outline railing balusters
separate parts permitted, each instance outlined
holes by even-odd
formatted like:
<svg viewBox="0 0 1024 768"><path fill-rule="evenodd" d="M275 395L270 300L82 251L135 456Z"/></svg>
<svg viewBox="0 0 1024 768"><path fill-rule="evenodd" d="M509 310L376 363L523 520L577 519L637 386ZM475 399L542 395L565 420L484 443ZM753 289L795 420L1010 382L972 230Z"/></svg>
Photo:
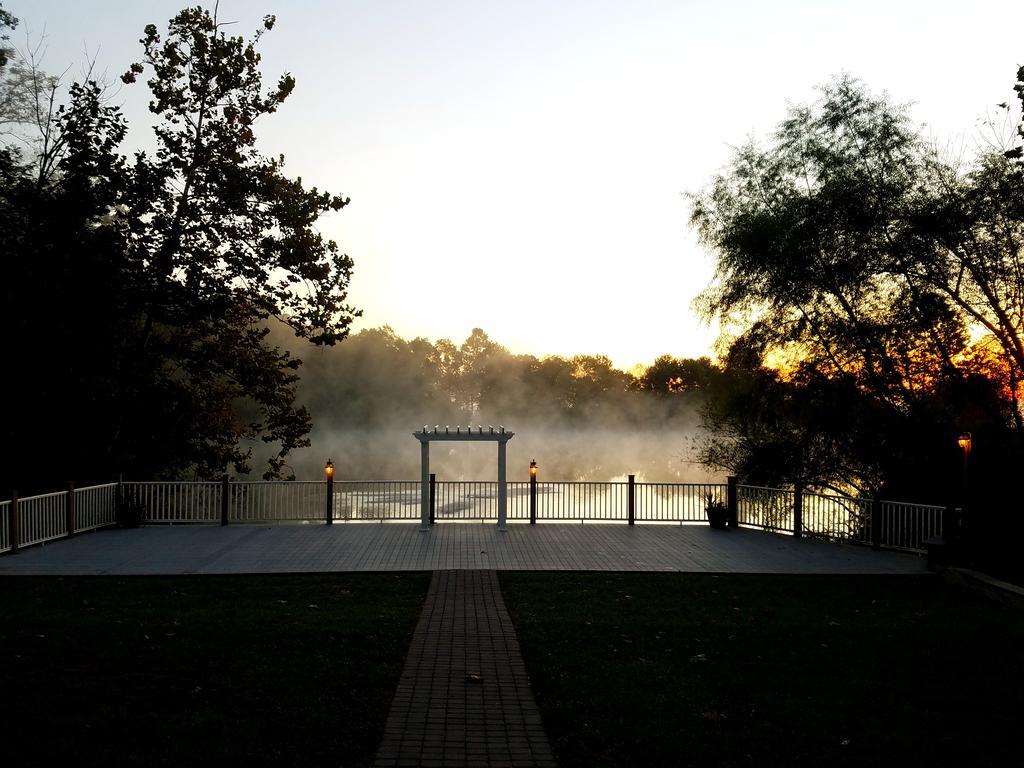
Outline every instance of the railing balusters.
<svg viewBox="0 0 1024 768"><path fill-rule="evenodd" d="M882 500L874 506L871 500L805 491L801 496L805 536L870 545L875 529L883 547L921 552L925 539L942 534L943 507ZM74 493L75 533L113 524L118 484L107 484L19 499L19 542L11 541L10 502L0 502L0 552L63 537L67 532L67 493ZM231 482L230 518L238 522L322 521L324 481L240 481ZM537 521L626 522L629 514L627 482L546 481L537 483ZM212 523L220 521L220 482L123 482L121 489L144 506L144 523ZM335 513L339 520L384 522L418 520L420 485L418 481L339 481L335 483ZM636 523L666 522L703 523L707 495L725 501L725 484L635 483L633 512ZM498 488L495 481L438 481L436 485L437 521L486 521L496 519ZM793 490L737 485L739 524L780 532L792 532L794 500ZM510 520L528 521L528 482L513 481L506 484Z"/></svg>

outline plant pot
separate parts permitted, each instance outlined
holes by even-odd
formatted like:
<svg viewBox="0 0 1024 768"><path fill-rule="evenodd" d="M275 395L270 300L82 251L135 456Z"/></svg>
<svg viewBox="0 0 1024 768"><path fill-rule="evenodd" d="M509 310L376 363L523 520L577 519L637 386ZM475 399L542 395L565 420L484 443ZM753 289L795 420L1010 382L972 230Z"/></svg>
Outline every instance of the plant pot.
<svg viewBox="0 0 1024 768"><path fill-rule="evenodd" d="M145 515L145 509L141 502L133 496L121 493L117 500L115 515L115 520L119 527L124 528L136 528L141 526Z"/></svg>
<svg viewBox="0 0 1024 768"><path fill-rule="evenodd" d="M708 522L711 527L717 529L726 529L728 521L728 510L723 507L708 507L707 512Z"/></svg>

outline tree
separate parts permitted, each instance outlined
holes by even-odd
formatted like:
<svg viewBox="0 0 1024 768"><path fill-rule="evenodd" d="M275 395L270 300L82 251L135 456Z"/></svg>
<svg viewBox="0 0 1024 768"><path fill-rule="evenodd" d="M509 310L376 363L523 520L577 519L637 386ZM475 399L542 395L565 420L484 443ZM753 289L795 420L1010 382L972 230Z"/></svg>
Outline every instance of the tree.
<svg viewBox="0 0 1024 768"><path fill-rule="evenodd" d="M9 356L11 374L5 383L12 407L0 427L5 451L1 472L7 488L52 490L55 457L70 469L67 476L80 480L109 480L119 467L112 459L112 429L117 413L118 374L126 358L122 351L133 319L132 274L125 261L122 235L110 222L110 214L126 181L125 161L112 151L124 137L125 125L116 110L101 105L98 85L72 86L69 104L60 112L55 128L68 138L59 174L43 184L31 165L18 163L9 153L0 190L0 251L3 255L4 348Z"/></svg>
<svg viewBox="0 0 1024 768"><path fill-rule="evenodd" d="M149 68L158 150L127 160L117 151L127 128L118 109L103 100L103 88L94 82L72 85L68 103L53 112L54 141L42 174L7 151L0 200L0 245L5 256L4 298L12 319L6 329L20 375L11 379L23 409L4 425L5 471L23 490L48 470L55 441L81 456L73 475L80 480L108 479L120 471L141 477L221 474L229 464L245 473L256 443L272 446L264 476L280 474L289 451L305 443L310 424L308 412L294 402L299 358L268 342L268 324L277 317L301 339L326 347L344 339L357 312L344 303L353 262L314 228L319 215L340 210L348 201L284 176L283 157L268 159L256 152L254 128L260 117L274 113L292 90L295 81L287 75L263 94L255 43L275 22L269 16L253 41L227 36L214 16L197 7L172 18L166 40L150 24L143 38L144 57L123 78L130 83Z"/></svg>
<svg viewBox="0 0 1024 768"><path fill-rule="evenodd" d="M661 355L636 379L636 388L665 395L683 392L706 390L715 379L719 370L706 356L696 359L682 359L667 355Z"/></svg>
<svg viewBox="0 0 1024 768"><path fill-rule="evenodd" d="M58 123L60 116L58 98L61 85L60 78L48 74L42 69L41 62L45 39L27 40L24 53L1 46L9 37L4 33L0 39L0 136L14 142L14 146L5 146L4 151L13 159L19 158L26 152L35 163L40 181L49 178L66 146L61 139L63 134ZM18 21L0 8L0 29L6 26L12 30ZM91 80L91 64L84 80Z"/></svg>
<svg viewBox="0 0 1024 768"><path fill-rule="evenodd" d="M1004 154L1008 159L1012 159L1024 162L1024 65L1018 68L1016 76L1017 81L1013 88L1016 93L1016 97L1021 103L1021 120L1016 129L1016 134L1023 142L1007 150ZM1009 109L1008 105L1000 105Z"/></svg>
<svg viewBox="0 0 1024 768"><path fill-rule="evenodd" d="M919 258L907 259L901 277L906 283L938 296L968 324L982 332L981 346L990 348L996 362L988 371L999 377L1013 405L1012 413L1018 434L1024 441L1024 419L1021 408L1024 379L1024 182L1024 176L1014 160L994 151L983 156L968 173L960 175L940 166L934 173L934 184L920 197L913 229L906 234Z"/></svg>
<svg viewBox="0 0 1024 768"><path fill-rule="evenodd" d="M135 346L138 354L163 360L170 400L189 402L180 430L194 435L188 451L191 463L204 475L220 471L228 461L246 472L249 453L238 442L258 440L280 446L266 473L276 474L289 450L303 444L310 425L307 411L293 404L298 359L264 343L269 318L279 319L315 345L331 345L344 338L357 312L344 303L353 261L317 232L314 224L322 214L341 210L349 201L283 175L284 157L266 158L255 149L255 125L260 118L274 113L292 92L296 81L286 73L269 92L263 93L256 42L276 21L269 15L251 41L225 35L215 15L202 8L185 9L172 19L165 39L152 24L145 28L143 61L132 65L122 79L131 84L148 68L158 150L152 155L137 154L123 204L129 258L142 274L146 289Z"/></svg>
<svg viewBox="0 0 1024 768"><path fill-rule="evenodd" d="M715 283L699 299L704 313L731 319L747 318L746 345L752 349L789 353L832 375L853 379L896 408L906 404L934 366L962 344L963 324L943 303L890 279L904 253L897 244L911 217L914 196L923 182L926 152L902 109L864 92L855 82L845 78L824 88L823 99L814 107L796 107L776 131L773 144L765 150L751 143L737 151L728 173L715 178L708 192L693 196L692 220L703 242L719 255Z"/></svg>
<svg viewBox="0 0 1024 768"><path fill-rule="evenodd" d="M692 195L692 221L702 241L719 257L715 280L698 300L703 313L746 328L733 343L733 357L753 369L769 358L786 373L786 379L808 390L840 387L846 402L859 402L854 412L872 415L844 427L873 432L875 445L904 433L916 435L926 422L949 432L970 428L964 415L1002 428L1014 422L1022 436L1018 395L1023 361L1021 313L1024 294L1020 268L1024 206L1009 158L986 154L966 173L942 161L913 128L905 109L871 93L846 76L825 86L817 104L792 108L765 148L752 142L737 150L728 171L717 176L703 193ZM870 445L862 446L857 469L835 456L833 477L845 471L851 484L858 477L876 477L884 463ZM969 331L985 329L1000 365L979 369L969 343ZM976 393L975 406L955 413L939 401L953 391ZM796 420L809 435L828 407L825 401ZM970 385L976 376L998 380L1005 397L990 397L988 388ZM891 464L877 482L891 482L897 472ZM797 468L789 474L822 475ZM911 446L897 454L909 458Z"/></svg>
<svg viewBox="0 0 1024 768"><path fill-rule="evenodd" d="M4 45L9 39L9 31L15 29L19 20L3 8L2 4L0 4L0 67L7 66L11 53L10 49Z"/></svg>

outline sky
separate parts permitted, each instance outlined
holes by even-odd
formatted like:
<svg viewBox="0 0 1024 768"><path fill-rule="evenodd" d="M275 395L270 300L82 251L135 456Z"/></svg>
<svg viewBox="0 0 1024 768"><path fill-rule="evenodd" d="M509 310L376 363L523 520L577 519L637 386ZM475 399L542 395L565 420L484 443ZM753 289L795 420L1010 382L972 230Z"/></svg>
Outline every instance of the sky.
<svg viewBox="0 0 1024 768"><path fill-rule="evenodd" d="M350 302L364 311L354 329L389 325L402 336L462 340L477 326L517 354L605 354L625 369L667 353L684 358L712 354L717 330L698 319L690 303L712 278L715 257L701 248L689 226L686 193L700 190L729 161L731 148L753 137L766 138L790 104L814 100L817 86L844 71L912 106L911 114L929 136L954 152L970 152L995 104L1011 99L1015 72L1024 61L1024 2L871 1L831 2L520 0L514 3L485 0L290 0L223 0L218 14L230 34L252 35L265 14L277 14L277 25L259 44L268 88L286 70L298 81L293 97L256 129L265 153L286 156L288 170L309 184L352 198L350 206L321 220L318 227L356 261ZM147 22L163 29L185 0L3 0L3 6L21 19L15 42L46 33L45 69L74 76L89 57L114 80L142 55L138 40ZM133 126L125 150L150 147L146 88L141 82L115 94Z"/></svg>

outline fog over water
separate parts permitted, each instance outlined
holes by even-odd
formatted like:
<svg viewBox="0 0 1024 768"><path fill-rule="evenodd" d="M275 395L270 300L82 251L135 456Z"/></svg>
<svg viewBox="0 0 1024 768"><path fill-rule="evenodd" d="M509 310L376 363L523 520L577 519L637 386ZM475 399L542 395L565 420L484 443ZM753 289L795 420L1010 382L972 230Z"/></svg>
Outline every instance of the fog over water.
<svg viewBox="0 0 1024 768"><path fill-rule="evenodd" d="M599 481L622 480L629 474L636 474L638 482L719 482L719 475L697 464L688 456L690 432L640 427L634 430L585 426L577 431L547 429L542 425L524 424L521 428L505 425L516 435L507 445L508 480L527 480L530 460L537 460L541 480L586 480ZM416 480L420 474L420 443L412 436L413 428L404 424L391 429L367 431L356 428L332 432L314 432L311 436L312 446L296 452L292 463L296 476L301 479L321 477L325 458L330 457L336 466L336 479L352 480L359 479ZM496 480L497 446L492 443L439 443L431 444L430 469L441 480Z"/></svg>
<svg viewBox="0 0 1024 768"><path fill-rule="evenodd" d="M469 423L515 432L507 447L508 480L527 480L530 460L538 461L540 480L620 480L630 473L647 482L718 482L721 476L694 462L693 440L699 436L699 393L660 394L638 389L635 377L613 368L607 358L592 356L538 358L511 354L478 329L461 345L445 340L403 340L386 328L361 332L333 348L323 350L297 346L283 333L275 331L274 342L295 350L304 361L297 399L310 410L314 425L308 447L293 452L288 462L297 479L322 478L325 459L332 458L338 480L417 480L420 474L420 444L411 434L424 426L454 429ZM430 467L440 480L496 480L497 446L493 443L443 443L431 445Z"/></svg>

